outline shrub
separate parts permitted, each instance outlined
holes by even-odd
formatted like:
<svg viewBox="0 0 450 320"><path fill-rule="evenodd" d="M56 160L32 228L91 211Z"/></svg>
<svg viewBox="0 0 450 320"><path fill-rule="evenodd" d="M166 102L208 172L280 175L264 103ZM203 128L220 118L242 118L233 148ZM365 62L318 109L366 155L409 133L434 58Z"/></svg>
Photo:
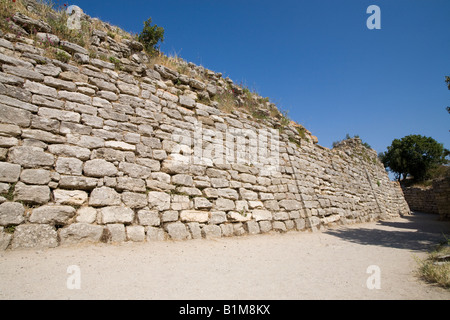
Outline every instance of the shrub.
<svg viewBox="0 0 450 320"><path fill-rule="evenodd" d="M159 51L159 47L158 43L164 41L164 28L160 27L156 25L152 25L152 19L150 18L146 21L144 21L144 27L142 31L138 36L138 41L142 43L145 49L148 53L152 53L155 51Z"/></svg>

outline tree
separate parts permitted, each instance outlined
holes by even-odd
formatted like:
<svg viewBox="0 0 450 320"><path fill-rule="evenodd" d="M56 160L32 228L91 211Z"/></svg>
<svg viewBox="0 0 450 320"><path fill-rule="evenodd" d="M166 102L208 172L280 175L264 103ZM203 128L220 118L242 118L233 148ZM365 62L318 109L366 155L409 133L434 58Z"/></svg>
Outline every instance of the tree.
<svg viewBox="0 0 450 320"><path fill-rule="evenodd" d="M435 168L439 165L447 163L446 157L450 154L450 150L444 149L443 145L432 138L419 135L410 135L400 139L395 139L388 148L387 152L379 154L380 159L387 168L396 175L397 180L404 180L409 175L413 177L415 181L422 181L427 178L431 169Z"/></svg>
<svg viewBox="0 0 450 320"><path fill-rule="evenodd" d="M144 21L144 27L142 31L138 36L138 41L144 45L145 49L148 53L152 53L157 50L159 50L159 46L158 43L164 41L164 28L160 27L156 25L152 25L152 19L150 18L146 21Z"/></svg>

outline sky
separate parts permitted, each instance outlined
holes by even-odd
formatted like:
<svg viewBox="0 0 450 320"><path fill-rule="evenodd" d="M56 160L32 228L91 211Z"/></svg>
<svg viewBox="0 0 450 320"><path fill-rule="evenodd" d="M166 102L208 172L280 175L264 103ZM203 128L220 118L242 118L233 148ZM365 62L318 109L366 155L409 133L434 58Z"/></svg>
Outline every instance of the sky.
<svg viewBox="0 0 450 320"><path fill-rule="evenodd" d="M174 55L229 77L236 83L242 83L288 112L291 119L303 125L317 137L320 145L331 148L333 142L343 139L347 134L358 135L378 152L386 151L392 140L412 134L431 136L450 150L450 115L445 109L450 103L450 93L445 82L445 76L450 74L450 0L291 0L156 0L99 1L89 0L74 0L69 5L76 4L89 15L118 26L129 32L138 33L142 30L144 21L151 17L153 23L165 29L165 39L160 48L166 55ZM369 29L366 23L373 13L366 13L370 4L380 7L380 29Z"/></svg>

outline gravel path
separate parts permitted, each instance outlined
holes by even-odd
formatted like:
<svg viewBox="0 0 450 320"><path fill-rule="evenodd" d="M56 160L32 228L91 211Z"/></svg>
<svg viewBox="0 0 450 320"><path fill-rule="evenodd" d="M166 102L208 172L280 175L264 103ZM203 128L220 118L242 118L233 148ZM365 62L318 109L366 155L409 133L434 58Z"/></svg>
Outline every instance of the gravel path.
<svg viewBox="0 0 450 320"><path fill-rule="evenodd" d="M426 284L415 276L417 265L415 257L424 258L427 251L443 238L443 233L450 235L450 223L437 221L437 215L416 214L393 220L355 225L344 228L330 229L322 233L310 233L290 232L286 234L271 234L214 240L194 240L182 242L128 243L121 245L88 245L42 250L5 251L0 253L0 299L251 299L450 299L450 291ZM68 280L80 279L80 289L67 289ZM369 289L366 282L370 276L369 284L379 284L380 288ZM72 285L77 285L78 281L68 281ZM68 266L75 266L68 274Z"/></svg>

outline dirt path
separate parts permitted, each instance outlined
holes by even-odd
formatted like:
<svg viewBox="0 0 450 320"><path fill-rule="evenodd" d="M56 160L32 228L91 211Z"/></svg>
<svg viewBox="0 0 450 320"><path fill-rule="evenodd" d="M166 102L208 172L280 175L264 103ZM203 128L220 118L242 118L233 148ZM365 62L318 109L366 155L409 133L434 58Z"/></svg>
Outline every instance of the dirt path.
<svg viewBox="0 0 450 320"><path fill-rule="evenodd" d="M346 228L331 229L323 233L308 233L292 232L285 234L272 234L215 240L196 240L181 242L165 242L138 244L84 246L35 251L8 251L0 253L0 299L262 299L450 299L450 292L424 283L413 274L417 266L414 257L424 258L426 251L443 238L442 233L450 234L450 224L436 221L436 215L415 214L411 216L389 221L356 225ZM79 269L81 289L67 289L67 279L75 279ZM368 289L366 282L369 277L379 279L380 289ZM78 266L74 273L67 272L70 265ZM375 273L367 274L368 266L375 266Z"/></svg>

